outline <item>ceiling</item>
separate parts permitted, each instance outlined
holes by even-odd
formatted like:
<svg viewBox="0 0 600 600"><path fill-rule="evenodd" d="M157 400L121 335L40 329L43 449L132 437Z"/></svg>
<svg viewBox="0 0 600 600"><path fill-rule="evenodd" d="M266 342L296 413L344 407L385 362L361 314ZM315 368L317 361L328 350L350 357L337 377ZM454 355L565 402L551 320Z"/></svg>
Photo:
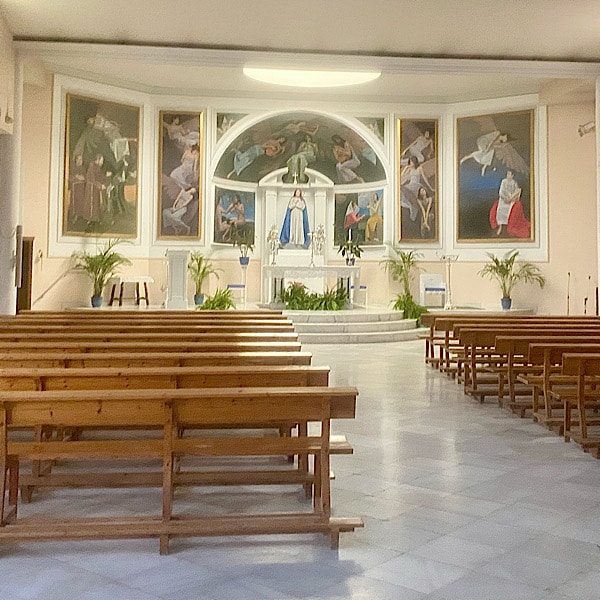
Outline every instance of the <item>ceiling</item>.
<svg viewBox="0 0 600 600"><path fill-rule="evenodd" d="M305 0L295 3L281 1L199 0L118 0L0 0L0 12L29 63L53 71L157 93L284 97L297 97L298 90L278 89L243 78L241 65L335 68L382 68L383 76L374 83L329 92L301 91L305 98L346 98L360 101L403 102L452 102L537 93L545 94L549 103L594 101L594 80L600 73L600 13L598 0L503 0L420 0Z"/></svg>

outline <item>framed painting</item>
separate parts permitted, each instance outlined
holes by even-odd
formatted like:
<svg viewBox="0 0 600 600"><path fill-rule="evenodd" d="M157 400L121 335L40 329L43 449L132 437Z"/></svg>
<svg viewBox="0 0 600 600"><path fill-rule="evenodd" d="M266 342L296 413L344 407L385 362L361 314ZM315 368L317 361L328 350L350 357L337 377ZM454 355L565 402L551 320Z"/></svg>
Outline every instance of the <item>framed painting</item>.
<svg viewBox="0 0 600 600"><path fill-rule="evenodd" d="M140 108L90 97L66 94L65 140L62 214L63 236L99 236L133 238L137 236L138 208L138 177L139 173L138 154L140 122Z"/></svg>
<svg viewBox="0 0 600 600"><path fill-rule="evenodd" d="M160 111L159 116L159 160L158 221L159 225L158 238L166 238L197 239L201 237L202 210L203 120L203 112Z"/></svg>
<svg viewBox="0 0 600 600"><path fill-rule="evenodd" d="M438 119L397 119L397 166L399 195L397 212L398 218L398 241L407 242L437 243L439 237L438 167Z"/></svg>
<svg viewBox="0 0 600 600"><path fill-rule="evenodd" d="M533 167L534 163L534 110L518 111L466 117L457 119L457 167L457 242L482 242L513 243L517 240L524 242L534 242L534 217L535 196Z"/></svg>
<svg viewBox="0 0 600 600"><path fill-rule="evenodd" d="M214 243L230 244L241 235L248 235L245 239L254 240L255 236L255 192L247 191L215 187L215 196Z"/></svg>
<svg viewBox="0 0 600 600"><path fill-rule="evenodd" d="M334 244L338 246L346 240L351 239L362 245L382 245L384 220L383 209L383 189L373 189L375 190L355 193L341 193L335 195L334 224Z"/></svg>

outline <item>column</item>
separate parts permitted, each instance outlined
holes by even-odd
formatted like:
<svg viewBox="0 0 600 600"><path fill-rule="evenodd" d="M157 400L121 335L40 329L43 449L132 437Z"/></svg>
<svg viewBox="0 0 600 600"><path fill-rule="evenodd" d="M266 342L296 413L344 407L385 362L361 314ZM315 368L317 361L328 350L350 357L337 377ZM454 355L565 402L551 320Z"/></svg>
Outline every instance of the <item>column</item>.
<svg viewBox="0 0 600 600"><path fill-rule="evenodd" d="M0 134L0 283L0 314L15 314L16 308L15 260L16 248L16 227L18 223L21 209L20 194L20 157L21 135L21 112L23 81L22 72L22 62L19 62L16 74L13 130L13 134Z"/></svg>

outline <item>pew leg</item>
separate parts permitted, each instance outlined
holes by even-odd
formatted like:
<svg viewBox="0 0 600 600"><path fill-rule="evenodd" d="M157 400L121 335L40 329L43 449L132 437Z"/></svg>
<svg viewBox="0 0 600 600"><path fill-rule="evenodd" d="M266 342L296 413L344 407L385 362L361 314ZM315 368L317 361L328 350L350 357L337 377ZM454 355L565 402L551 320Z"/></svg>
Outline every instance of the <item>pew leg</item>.
<svg viewBox="0 0 600 600"><path fill-rule="evenodd" d="M163 462L162 493L162 518L164 523L168 523L171 519L172 515L173 497L173 438L177 433L177 429L174 425L173 410L171 402L166 402L164 408L165 415L164 434ZM160 549L160 554L165 555L169 553L169 546L170 536L167 534L161 534L159 539Z"/></svg>
<svg viewBox="0 0 600 600"><path fill-rule="evenodd" d="M570 442L571 412L571 407L570 402L566 401L564 403L564 409L563 430L564 440L566 443Z"/></svg>
<svg viewBox="0 0 600 600"><path fill-rule="evenodd" d="M2 481L0 501L0 527L16 519L17 514L18 494L18 471L19 467L18 462L15 458L9 457L5 457L0 464L2 471Z"/></svg>

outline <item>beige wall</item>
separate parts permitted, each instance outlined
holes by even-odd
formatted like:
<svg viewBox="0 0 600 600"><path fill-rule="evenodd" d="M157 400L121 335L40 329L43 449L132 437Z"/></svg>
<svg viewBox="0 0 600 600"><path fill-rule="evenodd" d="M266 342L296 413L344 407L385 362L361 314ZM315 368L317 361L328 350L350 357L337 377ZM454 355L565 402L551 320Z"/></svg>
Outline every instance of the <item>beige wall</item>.
<svg viewBox="0 0 600 600"><path fill-rule="evenodd" d="M548 107L548 176L547 181L549 200L548 214L549 262L538 264L548 281L545 290L526 285L516 288L514 303L518 306L532 306L543 313L562 313L566 312L567 272L571 272L571 314L583 313L583 299L588 292L588 274L592 279L588 313L594 310L593 290L597 282L597 259L595 147L594 133L580 139L577 133L577 126L594 118L594 105ZM64 258L47 258L52 88L48 86L26 85L24 91L22 157L23 213L24 235L35 236L35 253L41 252L43 257L36 260L34 268L33 297L35 309L58 309L68 306L88 304L91 286L84 275L68 273L70 261ZM495 284L476 275L483 263L459 261L452 268L453 301L459 305L478 303L484 306L498 306L500 293ZM368 286L369 303L385 305L399 292L399 285L391 281L375 261L369 262L363 259L362 279ZM163 301L166 287L164 260L159 259L136 259L130 272L151 274L155 281L150 290L152 304L159 304ZM223 269L220 282L211 279L209 292L218 284L239 281L239 265L232 259L216 265ZM259 294L259 260L253 259L248 273L249 299L257 299ZM422 263L422 271L443 273L443 265L436 263ZM418 293L418 281L413 290Z"/></svg>

